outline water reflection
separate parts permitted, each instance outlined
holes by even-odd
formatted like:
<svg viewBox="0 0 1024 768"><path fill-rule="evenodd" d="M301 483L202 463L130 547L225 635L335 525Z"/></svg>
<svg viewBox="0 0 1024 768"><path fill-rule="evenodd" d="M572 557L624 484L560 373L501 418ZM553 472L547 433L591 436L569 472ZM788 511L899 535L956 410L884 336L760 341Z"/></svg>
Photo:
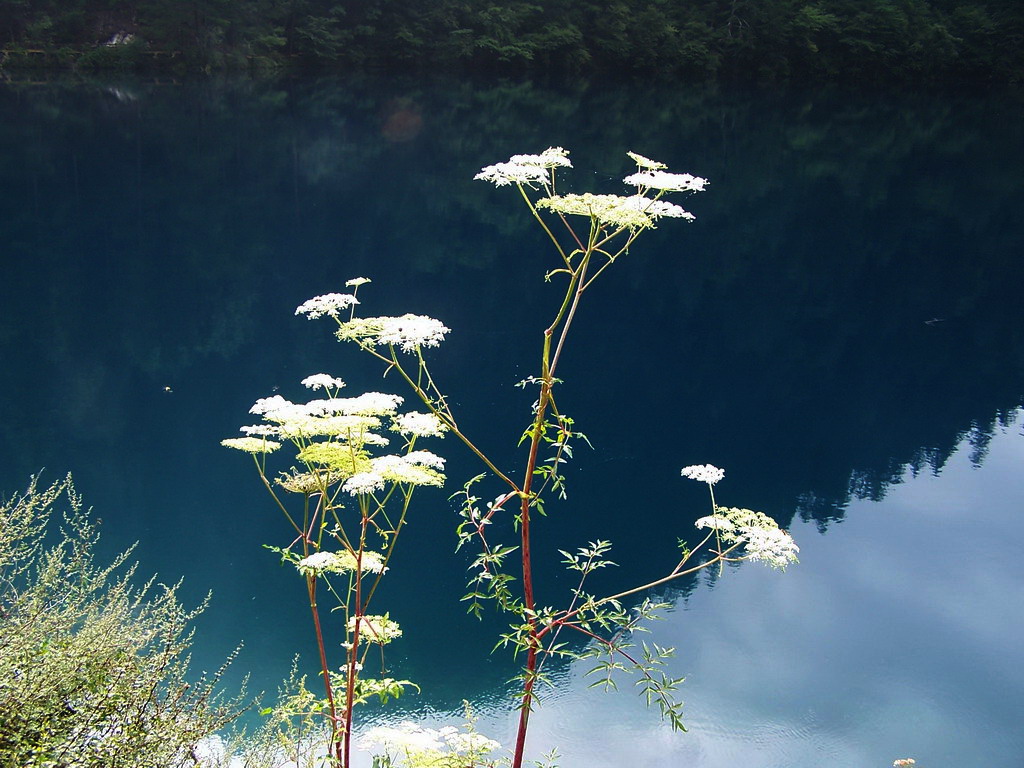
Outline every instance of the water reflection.
<svg viewBox="0 0 1024 768"><path fill-rule="evenodd" d="M823 640L763 658L764 670L802 653L843 671L853 639L903 662L878 664L916 697L919 722L932 722L937 675L906 654L908 636L950 659L990 641L981 618L946 626L918 612L923 632L862 631L896 595L900 579L846 532L872 529L885 553L901 539L871 516L923 483L946 482L967 457L987 473L1024 391L1022 179L1019 94L772 92L649 84L594 82L489 84L357 77L346 81L77 82L0 88L0 221L6 240L0 289L0 395L15 407L0 423L0 488L15 489L40 467L75 472L85 497L101 514L110 551L140 540L141 570L186 577L185 595L196 602L213 586L214 602L202 625L196 659L211 668L242 638L248 643L239 666L257 669L258 687L274 688L296 650L312 655L299 587L259 546L278 542L283 530L246 464L219 448L253 401L322 369L344 377L354 390L382 387L378 373L293 313L298 303L361 273L376 279L366 296L376 314L415 312L438 316L455 331L435 360L465 426L509 462L530 399L511 385L530 373L539 326L554 296L538 279L549 266L544 243L508 195L470 180L480 165L559 143L574 150L576 189L603 186L627 169L622 150L633 149L713 179L710 191L693 202L696 224L659 228L595 294L564 365L563 407L582 424L598 450L579 454L569 479L570 502L546 520L537 549L550 555L542 577L551 603L565 593L555 551L601 537L616 541L615 557L638 576L655 575L707 504L701 490L679 482L679 466L709 461L729 469L725 503L760 507L817 544L784 580L747 568L707 590L683 584L693 601L663 631L678 638L689 698L744 713L765 740L825 722L811 751L884 744L858 731L905 700L867 707L880 690L845 682L811 700L797 676L789 689L729 689L750 674L710 675L718 659L757 653L747 601L792 599L779 616L822 623ZM488 655L498 621L480 625L461 614L462 564L422 577L423 565L451 556L450 508L440 491L422 507L383 597L408 630L391 661L424 687L426 704L444 709L500 690L512 672L507 658ZM585 717L636 737L654 761L679 749L739 750L700 723L740 721L690 708L700 739L668 742L643 712L603 698ZM809 574L822 547L852 581L831 588L856 610L840 615ZM964 537L953 563L984 564L989 553L978 537ZM796 641L797 628L778 625L757 626L759 643ZM788 697L807 706L775 728L770 703ZM449 477L471 477L479 467L452 447ZM1009 680L987 706L1020 699L1021 686ZM944 520L918 535L949 536L960 523ZM796 616L800 599L825 602ZM990 585L976 580L980 612ZM986 515L986 496L966 509Z"/></svg>
<svg viewBox="0 0 1024 768"><path fill-rule="evenodd" d="M766 442L738 452L735 439L756 412L761 436L794 441L784 451L811 454L812 489L786 466L772 467L780 515L791 504L792 484L804 483L804 513L823 519L841 514L849 468L864 470L856 492L871 494L923 449L939 464L962 432L1017 404L1021 393L1021 309L1013 294L1023 275L1018 257L1021 147L1011 129L1022 107L1009 93L982 99L961 94L751 93L702 87L679 93L654 85L638 105L630 88L577 82L548 88L527 82L483 88L466 83L347 81L213 83L172 88L141 83L115 86L136 95L131 101L110 98L108 83L4 90L3 145L18 148L0 160L0 213L8 239L3 298L20 322L4 325L4 342L51 382L56 372L80 369L70 402L56 397L64 419L104 413L80 431L108 432L127 422L125 374L162 389L197 375L207 360L240 358L279 336L270 323L299 301L356 272L387 274L394 306L452 306L422 290L457 296L467 327L487 328L481 317L516 317L544 306L533 277L545 268L542 243L508 199L469 180L474 168L522 148L560 142L575 149L578 186L597 186L625 169L618 149L631 145L713 178L712 192L699 202L701 221L683 234L664 229L604 291L605 301L650 308L640 327L595 318L591 345L630 345L635 333L686 365L663 376L665 359L627 353L606 366L609 383L641 371L663 402L706 403L725 381L737 396L710 419L686 425L689 442L742 467L766 451ZM416 115L423 125L396 144L389 123L396 111ZM3 389L31 403L40 392L12 368ZM17 453L16 477L49 462L44 450ZM961 393L983 392L989 407L977 408ZM33 444L34 428L11 442ZM88 326L75 320L88 307ZM988 120L992 108L1008 119Z"/></svg>
<svg viewBox="0 0 1024 768"><path fill-rule="evenodd" d="M1024 591L1016 544L1024 530L1019 512L1024 493L1024 443L1018 411L1015 424L997 430L984 466L974 464L971 442L963 440L938 474L915 474L908 470L882 501L854 500L841 524L820 536L812 524L796 522L791 531L802 546L801 563L782 575L748 564L719 580L712 589L694 590L665 620L653 627L656 639L679 649L668 673L688 676L683 690L690 733L672 734L624 683L622 694L603 695L587 689L591 681L577 668L559 682L557 694L531 719L536 752L558 746L564 765L613 766L625 764L703 768L836 765L887 766L895 757L915 756L921 765L1015 766L1024 752L1024 737L1017 726L1017 707L1024 689ZM509 739L512 732L506 704L482 724Z"/></svg>

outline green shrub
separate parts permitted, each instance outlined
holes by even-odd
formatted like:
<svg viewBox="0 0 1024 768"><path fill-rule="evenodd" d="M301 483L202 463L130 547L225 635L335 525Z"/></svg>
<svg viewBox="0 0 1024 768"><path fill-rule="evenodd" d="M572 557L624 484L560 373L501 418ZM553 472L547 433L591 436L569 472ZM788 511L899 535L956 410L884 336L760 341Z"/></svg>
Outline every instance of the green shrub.
<svg viewBox="0 0 1024 768"><path fill-rule="evenodd" d="M242 709L239 699L226 700L215 691L222 672L189 683L187 677L192 622L206 605L187 611L177 599L176 588L149 581L135 587L135 566L128 563L129 550L107 565L96 564L94 553L98 535L69 478L41 489L34 478L25 492L0 502L0 765L48 768L139 768L196 765L196 744L236 718Z"/></svg>

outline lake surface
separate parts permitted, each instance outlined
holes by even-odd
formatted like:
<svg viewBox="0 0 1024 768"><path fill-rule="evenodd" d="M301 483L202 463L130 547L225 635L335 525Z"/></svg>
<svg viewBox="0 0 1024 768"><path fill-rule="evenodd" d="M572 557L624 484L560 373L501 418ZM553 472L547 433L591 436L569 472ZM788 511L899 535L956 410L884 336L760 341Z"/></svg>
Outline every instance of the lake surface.
<svg viewBox="0 0 1024 768"><path fill-rule="evenodd" d="M431 314L454 330L430 359L467 430L508 466L523 464L514 443L529 417L530 396L513 385L535 371L540 333L559 296L542 278L552 256L514 193L471 180L481 166L557 144L572 150L574 189L619 192L629 149L712 180L708 191L685 202L696 222L665 221L594 288L566 355L560 404L594 443L569 468L569 498L542 521L536 546L540 601L562 603L571 585L556 552L607 537L620 567L601 574L609 591L660 575L707 506L706 490L679 477L680 466L708 462L726 468L718 502L764 510L793 531L803 561L783 575L751 564L662 593L674 606L650 637L678 649L670 673L683 676L688 734L673 734L631 693L587 693L580 668L557 668L558 687L532 721L535 754L558 745L563 766L885 766L911 755L924 767L1023 765L1024 567L1018 553L1024 504L1024 260L1024 99L1019 92L774 90L613 82L476 82L360 77L346 80L9 82L0 86L0 398L0 489L10 494L42 468L50 478L69 472L103 524L105 553L136 543L142 572L183 583L187 602L215 593L196 635L196 667L211 669L244 640L232 681L249 671L256 689L275 689L296 653L315 658L301 585L261 544L287 545L288 533L245 457L221 448L259 396L303 397L299 380L321 370L346 379L352 391L402 391L371 362L334 342L327 327L293 316L296 305L362 274L375 280L360 291L366 314ZM447 490L421 492L382 597L406 636L389 647L391 668L424 688L390 714L447 722L468 698L481 715L481 731L511 744L510 658L489 653L502 620L467 618L460 603L467 557L455 554L453 492L481 469L451 440L434 447L449 459Z"/></svg>

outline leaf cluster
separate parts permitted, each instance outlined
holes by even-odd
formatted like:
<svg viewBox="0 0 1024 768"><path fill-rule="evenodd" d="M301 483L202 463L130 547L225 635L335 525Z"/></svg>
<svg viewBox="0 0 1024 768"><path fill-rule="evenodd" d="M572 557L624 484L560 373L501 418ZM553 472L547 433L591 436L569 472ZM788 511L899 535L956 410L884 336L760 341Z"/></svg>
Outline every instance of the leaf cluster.
<svg viewBox="0 0 1024 768"><path fill-rule="evenodd" d="M189 611L180 604L174 587L149 582L135 585L135 567L127 562L130 550L103 566L93 556L99 535L68 478L42 488L34 478L25 491L0 503L0 766L71 766L86 768L163 768L193 764L197 744L236 718L243 708L239 698L226 700L216 689L227 664L216 673L194 681L188 672L191 625L206 604ZM52 518L58 504L66 507L60 525ZM47 532L58 540L49 544Z"/></svg>
<svg viewBox="0 0 1024 768"><path fill-rule="evenodd" d="M0 31L17 63L32 65L37 58L26 51L52 52L52 59L99 67L171 66L195 69L288 65L343 66L453 66L498 69L605 69L758 76L937 78L951 74L1019 80L1024 72L1024 15L1020 3L998 0L703 0L688 3L641 0L559 0L471 3L461 0L421 3L414 0L290 0L286 4L260 0L193 0L187 4L161 0L10 0L0 5ZM129 45L105 45L114 35L134 34ZM176 56L145 55L150 51Z"/></svg>

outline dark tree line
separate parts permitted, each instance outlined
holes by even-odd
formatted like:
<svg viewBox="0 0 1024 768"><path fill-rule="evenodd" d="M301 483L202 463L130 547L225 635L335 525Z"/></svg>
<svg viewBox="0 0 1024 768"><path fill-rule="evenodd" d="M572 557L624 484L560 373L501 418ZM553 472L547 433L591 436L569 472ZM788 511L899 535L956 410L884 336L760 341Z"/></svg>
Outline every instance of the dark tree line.
<svg viewBox="0 0 1024 768"><path fill-rule="evenodd" d="M199 0L0 0L0 33L7 66L37 62L137 68L168 60L180 68L299 65L322 67L453 67L514 69L627 70L762 77L813 76L870 79L899 77L938 78L951 76L1020 81L1024 72L1024 4L1017 0L534 0Z"/></svg>

